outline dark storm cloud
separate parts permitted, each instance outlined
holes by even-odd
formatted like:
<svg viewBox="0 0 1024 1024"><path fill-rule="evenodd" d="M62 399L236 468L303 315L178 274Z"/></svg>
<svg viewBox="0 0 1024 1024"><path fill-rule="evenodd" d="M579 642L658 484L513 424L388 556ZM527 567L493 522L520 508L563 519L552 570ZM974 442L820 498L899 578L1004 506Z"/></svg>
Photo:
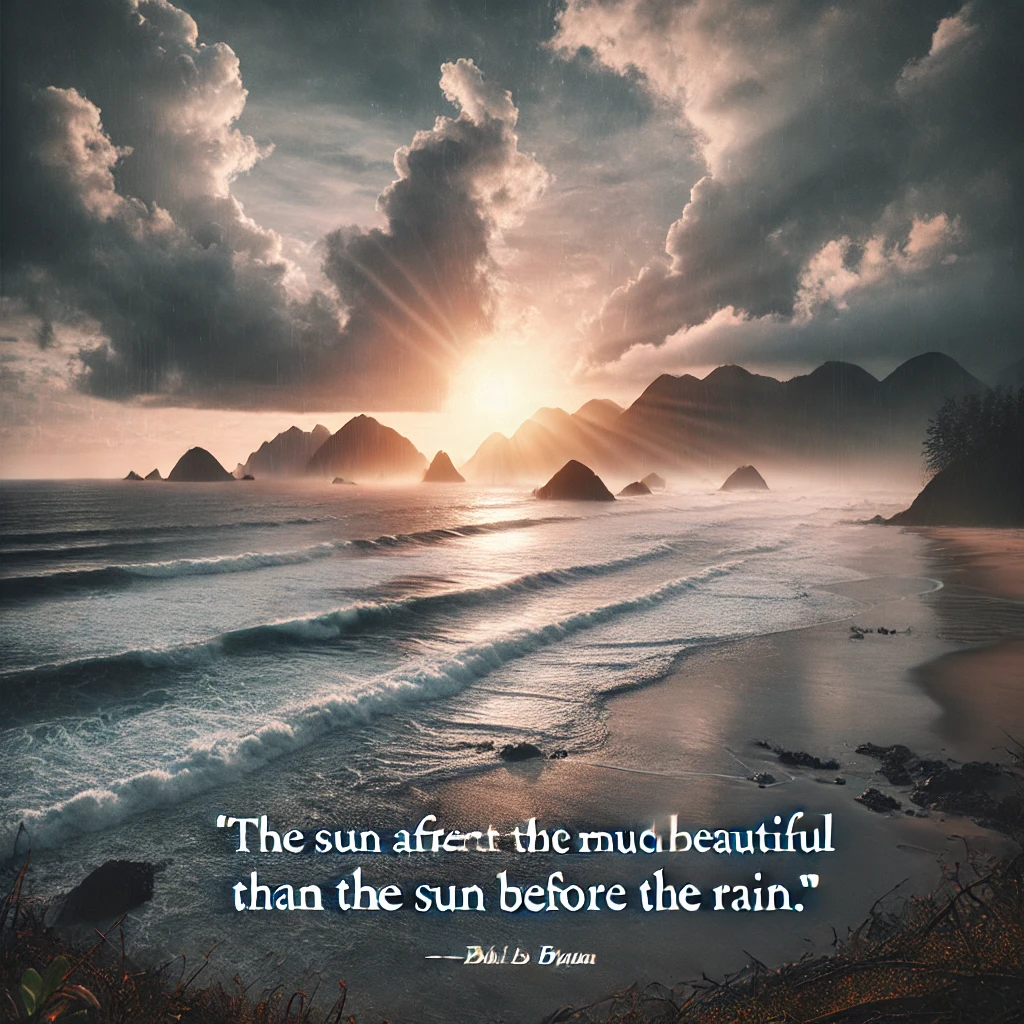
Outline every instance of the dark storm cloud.
<svg viewBox="0 0 1024 1024"><path fill-rule="evenodd" d="M488 244L495 230L515 220L521 208L537 196L546 184L545 171L530 157L518 152L513 128L518 114L507 91L489 86L471 61L445 65L440 85L449 99L464 111L459 119L439 118L431 131L422 131L396 155L397 180L381 195L377 206L387 219L387 227L366 232L338 230L327 236L324 272L351 313L344 329L361 361L352 370L361 377L380 375L379 388L405 391L436 387L445 367L456 363L492 319L491 292L486 281L490 263ZM436 404L444 394L436 394L428 405Z"/></svg>
<svg viewBox="0 0 1024 1024"><path fill-rule="evenodd" d="M1022 96L1017 43L1024 30L1024 7L1009 0L894 5L877 0L838 4L800 0L694 0L688 4L655 0L569 0L553 44L564 55L585 50L617 73L642 75L652 93L674 108L699 134L707 171L693 186L682 215L668 230L664 254L611 294L587 329L592 363L614 362L635 345L660 346L668 336L700 326L724 309L765 321L764 329L744 332L775 347L762 355L793 354L811 338L842 335L831 322L850 317L867 336L864 347L920 352L918 331L907 337L907 323L930 323L936 331L924 344L967 352L983 328L1002 354L1012 345L1020 315L1022 136L1017 123ZM928 314L930 306L953 291L966 299L939 322Z"/></svg>
<svg viewBox="0 0 1024 1024"><path fill-rule="evenodd" d="M3 285L5 294L21 299L47 325L62 321L97 334L97 343L82 350L80 385L97 395L118 398L148 393L173 402L289 407L359 404L376 408L431 408L443 397L453 357L470 346L489 321L491 239L545 183L545 173L531 157L518 153L512 97L485 81L472 61L444 66L441 85L460 116L439 119L396 156L397 181L380 197L387 229L328 236L325 269L338 294L315 292L304 299L277 234L252 221L230 191L233 178L249 169L267 152L235 126L246 100L237 58L228 45L201 42L192 17L164 0L91 0L73 5L12 1L4 10Z"/></svg>

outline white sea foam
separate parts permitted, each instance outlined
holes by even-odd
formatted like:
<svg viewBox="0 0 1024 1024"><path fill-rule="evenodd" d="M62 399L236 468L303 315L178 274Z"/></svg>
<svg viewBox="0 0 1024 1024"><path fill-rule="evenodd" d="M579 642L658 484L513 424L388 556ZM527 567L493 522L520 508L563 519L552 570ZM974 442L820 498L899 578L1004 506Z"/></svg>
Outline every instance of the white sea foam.
<svg viewBox="0 0 1024 1024"><path fill-rule="evenodd" d="M329 733L420 702L452 696L510 662L625 615L644 612L688 591L693 591L734 571L742 562L736 561L712 566L640 594L566 616L538 626L515 630L481 643L466 646L445 660L425 663L370 681L354 693L313 701L243 736L222 736L162 768L143 772L101 788L91 788L47 808L24 811L22 818L34 847L56 846L71 834L105 829L141 813L188 799L313 743ZM1 838L0 842L14 843L14 834Z"/></svg>

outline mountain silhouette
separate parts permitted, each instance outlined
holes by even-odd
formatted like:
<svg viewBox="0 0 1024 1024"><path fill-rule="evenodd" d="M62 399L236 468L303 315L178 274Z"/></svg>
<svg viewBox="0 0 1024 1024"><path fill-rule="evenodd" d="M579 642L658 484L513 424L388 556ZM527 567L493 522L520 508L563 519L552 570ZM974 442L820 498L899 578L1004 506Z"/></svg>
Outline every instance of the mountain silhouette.
<svg viewBox="0 0 1024 1024"><path fill-rule="evenodd" d="M366 415L359 415L349 420L342 428L325 440L308 461L306 470L308 474L329 477L341 476L347 479L418 477L423 472L427 461L408 439L393 429Z"/></svg>
<svg viewBox="0 0 1024 1024"><path fill-rule="evenodd" d="M680 471L703 475L717 474L754 462L769 470L822 466L878 471L880 466L893 471L916 468L926 424L947 398L986 392L989 388L948 356L932 352L909 359L881 381L857 364L830 360L809 373L783 381L733 365L722 365L704 377L664 374L655 379L629 407L615 415L614 404L601 399L587 403L571 415L560 409L540 409L510 437L492 433L460 470L468 479L483 483L502 483L541 478L572 458L602 473L635 477L651 472Z"/></svg>
<svg viewBox="0 0 1024 1024"><path fill-rule="evenodd" d="M296 476L303 475L311 457L331 435L328 427L318 424L310 431L303 431L296 425L278 434L272 440L263 442L258 450L250 454L239 475L250 474L257 476Z"/></svg>

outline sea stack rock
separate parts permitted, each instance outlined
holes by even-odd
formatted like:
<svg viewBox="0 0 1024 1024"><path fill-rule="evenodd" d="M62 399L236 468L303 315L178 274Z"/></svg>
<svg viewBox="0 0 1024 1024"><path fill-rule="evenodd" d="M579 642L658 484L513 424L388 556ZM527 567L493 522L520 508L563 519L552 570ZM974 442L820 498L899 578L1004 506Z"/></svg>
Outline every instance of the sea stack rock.
<svg viewBox="0 0 1024 1024"><path fill-rule="evenodd" d="M618 497L625 497L651 495L651 489L644 481L636 481L629 484L618 493Z"/></svg>
<svg viewBox="0 0 1024 1024"><path fill-rule="evenodd" d="M167 477L168 481L175 482L215 482L234 481L234 477L206 450L200 447L195 447L188 450L178 461Z"/></svg>
<svg viewBox="0 0 1024 1024"><path fill-rule="evenodd" d="M138 474L134 471L130 471L128 475L123 480L130 481L141 481L143 478Z"/></svg>
<svg viewBox="0 0 1024 1024"><path fill-rule="evenodd" d="M163 479L160 473L158 468L154 468L150 473L146 475L144 479L147 481L160 481Z"/></svg>
<svg viewBox="0 0 1024 1024"><path fill-rule="evenodd" d="M544 485L535 492L537 498L548 500L571 500L612 501L616 499L599 477L588 467L575 460L570 460Z"/></svg>
<svg viewBox="0 0 1024 1024"><path fill-rule="evenodd" d="M653 472L642 478L640 482L646 485L651 491L656 490L664 490L667 485L666 480L656 473Z"/></svg>
<svg viewBox="0 0 1024 1024"><path fill-rule="evenodd" d="M749 465L739 467L729 476L720 489L724 491L749 490L769 490L768 485L755 467Z"/></svg>
<svg viewBox="0 0 1024 1024"><path fill-rule="evenodd" d="M438 451L430 465L423 475L423 482L452 483L462 483L466 480L455 468L449 456L443 451Z"/></svg>
<svg viewBox="0 0 1024 1024"><path fill-rule="evenodd" d="M938 473L930 480L908 509L893 516L887 522L892 525L915 526L1024 527L1024 450L1005 449L960 459Z"/></svg>

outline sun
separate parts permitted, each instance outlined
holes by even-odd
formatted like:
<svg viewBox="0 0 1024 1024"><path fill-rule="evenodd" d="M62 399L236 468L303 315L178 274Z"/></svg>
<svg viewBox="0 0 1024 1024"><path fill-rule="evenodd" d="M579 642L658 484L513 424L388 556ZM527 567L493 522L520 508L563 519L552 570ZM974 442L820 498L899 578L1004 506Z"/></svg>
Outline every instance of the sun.
<svg viewBox="0 0 1024 1024"><path fill-rule="evenodd" d="M532 413L537 405L541 368L532 364L523 347L501 349L496 347L476 354L464 363L453 380L448 405L450 411L483 428L507 432Z"/></svg>

